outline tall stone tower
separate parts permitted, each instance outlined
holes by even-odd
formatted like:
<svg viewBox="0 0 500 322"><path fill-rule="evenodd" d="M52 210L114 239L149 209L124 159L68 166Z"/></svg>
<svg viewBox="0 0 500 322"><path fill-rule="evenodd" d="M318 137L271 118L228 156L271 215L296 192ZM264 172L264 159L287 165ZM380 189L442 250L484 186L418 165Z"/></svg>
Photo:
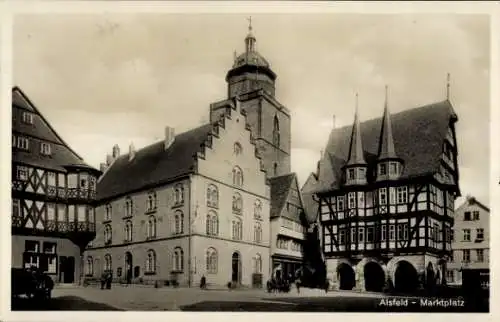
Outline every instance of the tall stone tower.
<svg viewBox="0 0 500 322"><path fill-rule="evenodd" d="M213 120L225 110L227 101L236 97L240 99L242 108L246 113L247 124L249 125L259 153L264 164L268 177L280 176L291 172L290 158L291 140L291 120L289 110L275 99L275 83L277 76L271 69L267 60L256 51L256 39L252 32L251 20L250 19L249 32L245 39L245 52L239 55L234 54L234 62L232 68L227 72L226 79L228 86L228 99L211 105L211 119Z"/></svg>

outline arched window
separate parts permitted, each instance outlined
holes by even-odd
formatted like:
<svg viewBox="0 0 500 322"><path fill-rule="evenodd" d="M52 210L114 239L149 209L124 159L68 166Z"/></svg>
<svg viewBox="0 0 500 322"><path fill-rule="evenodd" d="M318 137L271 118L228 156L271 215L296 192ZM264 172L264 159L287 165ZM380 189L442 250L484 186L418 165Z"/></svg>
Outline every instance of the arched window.
<svg viewBox="0 0 500 322"><path fill-rule="evenodd" d="M150 192L149 194L148 192L147 203L147 212L151 212L156 210L157 206L157 197L155 192Z"/></svg>
<svg viewBox="0 0 500 322"><path fill-rule="evenodd" d="M174 201L175 205L179 205L183 204L184 200L184 188L182 184L178 184L175 186L174 193Z"/></svg>
<svg viewBox="0 0 500 322"><path fill-rule="evenodd" d="M132 223L131 221L127 221L125 225L125 241L132 241Z"/></svg>
<svg viewBox="0 0 500 322"><path fill-rule="evenodd" d="M256 256L254 258L254 273L259 274L263 273L262 272L262 259L260 254L256 254Z"/></svg>
<svg viewBox="0 0 500 322"><path fill-rule="evenodd" d="M240 214L242 213L243 205L242 197L240 194L236 192L233 196L232 207L233 213Z"/></svg>
<svg viewBox="0 0 500 322"><path fill-rule="evenodd" d="M274 118L273 133L273 144L277 147L281 146L280 145L280 138L279 121L277 116L276 114Z"/></svg>
<svg viewBox="0 0 500 322"><path fill-rule="evenodd" d="M241 169L237 166L235 166L232 173L233 175L233 185L238 186L242 186L243 184L243 173Z"/></svg>
<svg viewBox="0 0 500 322"><path fill-rule="evenodd" d="M127 197L125 203L125 213L127 217L133 215L133 200L129 197Z"/></svg>
<svg viewBox="0 0 500 322"><path fill-rule="evenodd" d="M154 250L150 249L147 253L146 266L145 272L148 273L152 273L156 272L156 254Z"/></svg>
<svg viewBox="0 0 500 322"><path fill-rule="evenodd" d="M219 227L218 216L214 211L210 211L207 215L206 220L206 231L207 235L216 236L218 235L218 231Z"/></svg>
<svg viewBox="0 0 500 322"><path fill-rule="evenodd" d="M150 216L148 220L147 233L147 237L150 239L156 237L156 223L157 225L156 219L154 216Z"/></svg>
<svg viewBox="0 0 500 322"><path fill-rule="evenodd" d="M93 274L93 258L90 256L87 257L86 275L88 276L92 276Z"/></svg>
<svg viewBox="0 0 500 322"><path fill-rule="evenodd" d="M218 190L216 186L212 184L210 184L207 189L207 206L215 208L218 208Z"/></svg>
<svg viewBox="0 0 500 322"><path fill-rule="evenodd" d="M261 224L257 222L254 226L254 240L256 243L260 243L262 240L262 229Z"/></svg>
<svg viewBox="0 0 500 322"><path fill-rule="evenodd" d="M232 221L232 238L235 240L242 240L242 231L243 233L242 220L239 218L234 218Z"/></svg>
<svg viewBox="0 0 500 322"><path fill-rule="evenodd" d="M184 229L184 216L182 212L178 210L178 211L175 212L174 219L175 234L182 234Z"/></svg>
<svg viewBox="0 0 500 322"><path fill-rule="evenodd" d="M112 239L112 229L111 225L107 224L104 228L104 238L105 244L107 244L111 243Z"/></svg>
<svg viewBox="0 0 500 322"><path fill-rule="evenodd" d="M111 204L107 204L105 207L105 214L104 221L110 221L112 217L112 208Z"/></svg>
<svg viewBox="0 0 500 322"><path fill-rule="evenodd" d="M213 248L208 248L206 254L206 267L207 273L214 274L218 273L217 272L218 264L218 260L217 251Z"/></svg>
<svg viewBox="0 0 500 322"><path fill-rule="evenodd" d="M178 247L174 249L173 258L173 270L176 271L183 271L184 267L184 255L183 250L179 247Z"/></svg>
<svg viewBox="0 0 500 322"><path fill-rule="evenodd" d="M112 269L112 259L110 254L106 254L104 258L104 270L107 271L111 271Z"/></svg>
<svg viewBox="0 0 500 322"><path fill-rule="evenodd" d="M262 217L262 204L260 200L258 199L257 199L254 204L254 218L257 219L261 219Z"/></svg>
<svg viewBox="0 0 500 322"><path fill-rule="evenodd" d="M234 154L236 155L240 155L242 152L242 147L240 143L239 142L235 142L237 143L234 143Z"/></svg>

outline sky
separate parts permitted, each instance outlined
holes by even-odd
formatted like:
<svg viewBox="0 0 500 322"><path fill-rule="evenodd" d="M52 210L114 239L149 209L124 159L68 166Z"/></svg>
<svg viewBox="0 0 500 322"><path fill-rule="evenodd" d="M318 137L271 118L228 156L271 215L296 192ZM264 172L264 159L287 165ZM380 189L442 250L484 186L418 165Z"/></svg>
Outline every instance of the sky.
<svg viewBox="0 0 500 322"><path fill-rule="evenodd" d="M384 85L389 85L389 108L393 113L446 99L446 74L451 73L450 99L458 115L457 134L459 153L460 186L463 195L472 195L489 205L490 157L489 129L490 119L490 29L488 16L457 14L330 14L252 14L253 32L257 39L257 49L270 63L277 75L276 98L292 112L292 171L297 172L300 186L313 171L333 126L340 126L353 124L355 93L359 93L360 121L383 116ZM179 133L208 121L209 104L227 98L225 74L232 66L234 51L243 52L248 25L247 14L123 14L58 14L16 15L13 29L13 82L23 90L68 144L91 165L98 167L117 143L125 154L131 142L137 149L162 139L165 126L171 126Z"/></svg>

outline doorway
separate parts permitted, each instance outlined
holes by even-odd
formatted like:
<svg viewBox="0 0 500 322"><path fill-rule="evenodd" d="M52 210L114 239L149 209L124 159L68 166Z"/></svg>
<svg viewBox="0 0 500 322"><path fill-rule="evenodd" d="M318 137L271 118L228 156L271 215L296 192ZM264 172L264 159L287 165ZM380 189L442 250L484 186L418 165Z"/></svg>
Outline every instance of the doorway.
<svg viewBox="0 0 500 322"><path fill-rule="evenodd" d="M133 276L133 260L132 255L130 252L126 252L125 257L125 271L127 283L130 284Z"/></svg>
<svg viewBox="0 0 500 322"><path fill-rule="evenodd" d="M385 274L382 268L378 263L374 262L369 262L364 266L364 270L365 286L366 291L382 292L385 284Z"/></svg>
<svg viewBox="0 0 500 322"><path fill-rule="evenodd" d="M72 256L67 257L65 256L60 256L60 260L59 281L61 283L74 283L75 279L75 258Z"/></svg>
<svg viewBox="0 0 500 322"><path fill-rule="evenodd" d="M355 286L355 273L351 266L345 263L341 263L338 267L337 270L337 274L339 281L339 289L344 290L352 290Z"/></svg>
<svg viewBox="0 0 500 322"><path fill-rule="evenodd" d="M241 283L241 260L240 255L238 252L234 252L232 256L232 274L231 281L236 283L239 284Z"/></svg>

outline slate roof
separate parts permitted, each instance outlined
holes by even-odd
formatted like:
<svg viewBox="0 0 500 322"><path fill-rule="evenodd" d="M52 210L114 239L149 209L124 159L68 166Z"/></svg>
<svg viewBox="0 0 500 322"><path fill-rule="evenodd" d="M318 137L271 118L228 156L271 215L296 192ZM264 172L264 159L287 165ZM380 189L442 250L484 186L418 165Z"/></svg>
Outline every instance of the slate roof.
<svg viewBox="0 0 500 322"><path fill-rule="evenodd" d="M294 182L295 174L293 173L284 175L270 178L269 181L271 188L271 203L270 218L275 218L281 216L282 210L286 203L292 183Z"/></svg>
<svg viewBox="0 0 500 322"><path fill-rule="evenodd" d="M96 172L97 170L85 163L81 157L67 145L41 113L20 88L16 86L12 90L12 133L18 135L30 138L29 151L25 151L18 149L12 149L12 162L22 163L28 165L62 172L66 172L66 166L75 166L88 168L90 170ZM33 113L33 124L27 124L22 121L22 113L17 111L17 109L23 109ZM51 156L45 156L40 153L41 142L49 142L51 145Z"/></svg>
<svg viewBox="0 0 500 322"><path fill-rule="evenodd" d="M141 149L135 152L134 158L129 162L129 154L119 156L108 169L100 180L97 185L97 199L101 201L107 199L116 197L157 185L163 182L169 182L177 178L195 172L195 154L200 151L201 145L205 142L214 125L209 123L193 129L176 135L173 143L166 151L164 148L164 141L157 142Z"/></svg>
<svg viewBox="0 0 500 322"><path fill-rule="evenodd" d="M307 222L310 224L316 222L318 214L318 204L313 198L314 192L314 188L318 182L315 173L310 173L310 174L301 190L303 206Z"/></svg>
<svg viewBox="0 0 500 322"><path fill-rule="evenodd" d="M458 120L450 102L447 100L436 103L408 110L391 115L395 151L398 157L402 158L404 162L404 167L401 179L418 177L435 174L439 169L443 143L445 139L450 121L453 119ZM342 168L347 162L352 126L346 126L332 130L330 135L324 155L320 162L318 181L314 192L321 192L338 189L344 177ZM361 123L361 135L363 143L365 158L369 165L368 171L371 172L376 163L382 126L382 118L376 118Z"/></svg>

